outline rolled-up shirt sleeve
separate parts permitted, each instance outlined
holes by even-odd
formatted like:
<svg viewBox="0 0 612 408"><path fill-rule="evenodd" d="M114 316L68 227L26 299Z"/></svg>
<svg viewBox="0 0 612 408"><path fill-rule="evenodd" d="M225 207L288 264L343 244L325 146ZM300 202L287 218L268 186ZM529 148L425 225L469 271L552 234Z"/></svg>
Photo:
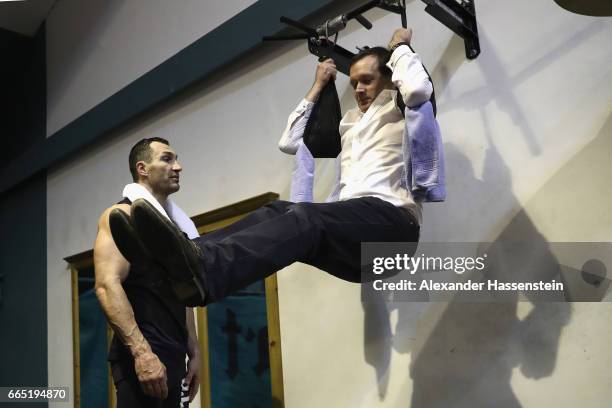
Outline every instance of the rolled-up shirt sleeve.
<svg viewBox="0 0 612 408"><path fill-rule="evenodd" d="M290 115L287 122L287 125L278 144L280 150L285 153L295 155L299 146L299 142L302 138L311 112L314 105L314 103L303 99L296 108Z"/></svg>
<svg viewBox="0 0 612 408"><path fill-rule="evenodd" d="M399 90L407 107L415 107L425 102L430 99L433 89L429 76L425 70L418 54L414 53L408 45L401 45L394 50L387 65L392 71L392 81Z"/></svg>

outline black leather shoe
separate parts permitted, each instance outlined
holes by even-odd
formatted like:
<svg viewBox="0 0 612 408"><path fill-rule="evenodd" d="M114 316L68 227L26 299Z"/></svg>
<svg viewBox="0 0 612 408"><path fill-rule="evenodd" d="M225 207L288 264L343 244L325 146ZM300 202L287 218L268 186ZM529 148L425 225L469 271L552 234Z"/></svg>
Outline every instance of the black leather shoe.
<svg viewBox="0 0 612 408"><path fill-rule="evenodd" d="M202 255L199 247L194 243L172 222L165 216L160 213L144 199L139 199L134 201L131 207L131 221L137 234L144 246L155 260L161 264L167 276L172 283L173 289L178 298L188 306L205 305L206 291L204 269L200 259Z"/></svg>
<svg viewBox="0 0 612 408"><path fill-rule="evenodd" d="M199 291L191 286L178 282L170 281L166 276L164 268L151 255L140 239L132 224L129 216L123 211L119 209L113 209L109 215L109 223L113 239L120 252L132 266L137 265L147 271L147 276L153 280L145 282L149 287L163 297L168 291L164 287L173 289L167 295L175 297L188 306L197 306L201 304L201 297Z"/></svg>
<svg viewBox="0 0 612 408"><path fill-rule="evenodd" d="M109 213L109 225L114 242L121 253L130 264L145 264L150 262L151 257L149 253L143 245L131 224L129 216L122 210L115 208Z"/></svg>

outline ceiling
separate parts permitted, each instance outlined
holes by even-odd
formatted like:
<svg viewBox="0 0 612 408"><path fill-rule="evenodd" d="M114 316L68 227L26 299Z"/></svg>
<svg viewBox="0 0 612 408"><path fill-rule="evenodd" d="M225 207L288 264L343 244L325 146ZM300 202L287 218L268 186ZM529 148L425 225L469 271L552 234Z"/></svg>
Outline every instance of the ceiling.
<svg viewBox="0 0 612 408"><path fill-rule="evenodd" d="M46 18L57 0L0 0L0 28L19 33L28 36L34 36L41 24Z"/></svg>

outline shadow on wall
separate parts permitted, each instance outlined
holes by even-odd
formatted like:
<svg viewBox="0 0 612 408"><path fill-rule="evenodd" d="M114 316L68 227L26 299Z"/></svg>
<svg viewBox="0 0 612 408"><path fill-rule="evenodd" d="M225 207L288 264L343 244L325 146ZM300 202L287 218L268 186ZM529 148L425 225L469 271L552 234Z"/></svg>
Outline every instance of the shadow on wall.
<svg viewBox="0 0 612 408"><path fill-rule="evenodd" d="M555 368L562 328L571 320L571 305L560 299L531 303L532 308L524 318L520 316L517 298L506 299L504 303L469 303L457 298L448 304L431 304L420 302L388 304L383 301L363 304L365 316L364 350L366 362L375 368L379 399L384 401L387 395L392 351L412 354L412 362L408 370L414 386L401 389L399 400L411 408L492 406L503 407L522 407L510 384L513 369L518 367L525 377L535 380L551 376ZM528 215L535 213L538 220L546 218L545 213L572 214L576 212L577 197L592 197L598 204L592 204L593 212L585 211L557 228L559 232L580 231L580 224L596 235L601 233L601 220L610 218L603 207L612 195L612 188L604 177L592 177L609 173L611 165L604 155L609 150L612 121L609 117L600 133L589 146L579 152L545 184L526 207L522 209L512 191L511 172L494 144L485 113L482 117L485 135L488 142L482 180L476 177L469 159L456 146L445 144L446 158L449 165L449 196L463 203L457 208L476 209L457 220L459 214L448 211L437 213L436 223L456 229L471 228L470 223L479 219L479 212L492 202L488 200L469 203L482 194L509 209L507 213L511 218L494 240L496 244L513 242L513 254L522 254L520 263L514 263L512 272L530 269L537 264L538 276L514 276L513 281L564 280L559 263L548 242ZM538 156L540 148L519 105L509 90L548 64L544 58L538 58L514 79L505 76L495 55L488 53L487 62L482 69L487 82L497 82L500 75L504 81L490 90L479 90L468 99L477 101L470 107L479 109L492 99L497 101L501 110L511 116L519 128L532 154ZM463 61L462 41L452 39L440 63L432 72L439 96ZM486 279L504 278L510 275L504 260L488 269ZM450 103L441 109L467 108L460 103L464 96L444 95ZM595 23L579 33L578 42L586 39L601 29L601 24ZM392 330L389 315L397 309L397 326ZM555 49L546 57L554 59L565 50ZM575 194L568 192L568 184L578 185ZM568 241L586 239L560 235ZM501 85L506 90L500 99L497 95ZM484 35L484 47L492 48Z"/></svg>
<svg viewBox="0 0 612 408"><path fill-rule="evenodd" d="M538 379L552 375L555 366L561 329L569 320L571 310L568 303L534 302L528 315L521 320L518 316L518 298L508 298L502 303L466 303L456 300L448 304L444 310L442 305L433 306L424 318L424 322L432 322L434 327L420 327L414 346L410 374L414 382L411 407L469 407L478 406L517 407L521 406L510 385L512 370L519 366L525 378ZM518 281L560 280L559 265L546 240L537 229L525 211L521 209L496 239L495 243L512 243L511 252L505 256L512 256L514 263L502 257L499 263L488 266L485 279L494 279ZM476 180L472 171L464 175L484 189L491 182L487 179L488 167L495 166L506 170L505 196L497 197L500 201L513 203L513 207L518 205L512 191L509 172L497 150L492 145L487 149L483 181ZM457 150L448 149L454 160L467 161ZM520 276L521 271L529 272L538 270L538 276ZM507 270L509 264L513 264L512 271Z"/></svg>
<svg viewBox="0 0 612 408"><path fill-rule="evenodd" d="M561 302L533 302L531 311L523 318L519 318L517 298L501 303L466 303L457 298L448 304L408 303L387 304L383 301L365 304L365 360L374 367L379 388L379 398L384 401L389 383L388 376L392 350L398 353L413 353L409 372L414 384L402 390L401 399L410 408L495 406L504 407L522 407L510 385L512 370L518 366L525 377L535 380L551 376L555 368L561 330L569 323L572 311L570 304ZM515 254L527 254L512 272L527 269L520 267L538 265L539 276L515 276L514 281L541 280L565 280L560 274L561 267L545 238L534 224L527 211L541 220L549 234L568 242L588 240L590 236L609 237L611 216L606 206L612 196L612 186L604 175L612 170L608 156L612 143L612 116L609 116L597 136L551 177L526 206L518 211L495 239L495 244L513 242ZM488 189L495 183L498 202L510 202L513 209L519 205L513 194L509 169L493 143L484 120L489 145L486 155L482 181L477 179L468 158L452 145L446 144L447 161L453 165L453 174L461 174L464 199L469 200L470 192ZM488 268L487 278L505 277L506 261ZM576 211L578 197L589 197L588 211ZM452 226L457 215L451 213L437 221ZM392 330L389 315L396 309L398 314L397 326Z"/></svg>
<svg viewBox="0 0 612 408"><path fill-rule="evenodd" d="M460 95L453 95L447 90L447 86L454 75L462 64L466 63L463 46L463 41L457 36L452 37L442 55L439 62L431 72L437 96L444 94L444 102L437 107L440 113L456 109L467 110L483 109L490 101L495 101L500 111L508 115L519 129L525 143L533 156L539 156L542 150L537 137L529 125L529 112L525 112L512 90L518 88L524 82L552 64L560 58L602 31L606 26L604 21L598 20L588 25L578 32L566 31L567 38L559 41L559 45L542 55L532 56L525 56L526 67L514 75L508 73L500 57L496 54L494 46L485 31L481 27L478 32L483 53L473 63L478 65L484 78L485 86L471 90Z"/></svg>
<svg viewBox="0 0 612 408"><path fill-rule="evenodd" d="M394 338L387 340L400 353L412 352L411 376L414 382L412 396L406 395L402 400L411 401L410 408L491 406L504 407L521 407L510 385L512 369L518 366L525 377L535 380L552 375L555 368L561 330L569 323L572 311L571 304L562 302L533 302L531 311L522 319L518 317L516 299L505 303L486 304L450 302L445 309L443 305L431 306L421 320L420 325L415 325L413 304L399 304L399 319ZM513 276L513 281L550 280L565 281L568 300L574 299L572 291L577 289L576 278L596 288L603 282L589 282L589 274L573 269L575 280L567 282L567 269L558 262L545 238L538 230L528 215L527 210L542 220L549 234L569 242L610 236L608 203L612 193L612 186L604 175L612 170L608 155L612 142L612 116L609 116L595 139L580 151L553 176L545 184L528 204L516 214L496 239L496 243L512 243L514 256L521 259L511 271L504 272L504 268L511 263L507 260L488 268L488 278ZM483 182L478 181L470 170L466 175L472 182L484 189L490 181L487 177L489 165L508 169L492 143L487 151ZM450 146L448 153L452 162L469 163L457 150ZM516 201L511 194L510 178L508 176L504 196L498 199ZM576 211L578 197L589 197L590 201L582 211ZM520 272L537 265L538 276L520 276ZM406 340L406 332L411 335L403 345L395 339ZM586 264L600 261L591 259L582 266L584 272ZM545 220L545 213L549 213L554 220ZM609 276L605 281L605 286L610 287ZM600 301L600 297L582 300Z"/></svg>
<svg viewBox="0 0 612 408"><path fill-rule="evenodd" d="M511 387L510 381L513 368L519 367L526 377L536 379L550 376L554 370L561 328L568 322L571 311L568 303L535 303L527 317L520 319L517 314L518 299L510 298L501 303L471 303L458 299L448 304L406 303L387 304L383 301L365 305L365 360L376 369L380 400L385 399L392 347L398 353L412 353L410 372L413 382L412 392L407 388L399 399L412 408L493 406L504 407L521 407ZM541 276L517 277L516 281L560 279L558 265L545 239L531 221L525 211L521 210L498 237L496 242L520 242L513 250L523 254L531 247L540 247L532 257L522 257L525 266L537 263ZM483 181L476 179L467 158L451 145L446 147L448 163L461 163L464 178L477 190L485 187L490 181L486 179L487 170ZM505 196L497 199L518 204L512 194L509 172L498 152L492 145L487 151L486 165L505 169L507 175L504 186ZM487 279L503 279L509 275L502 264L488 266ZM398 321L393 336L388 315L396 308L398 313Z"/></svg>

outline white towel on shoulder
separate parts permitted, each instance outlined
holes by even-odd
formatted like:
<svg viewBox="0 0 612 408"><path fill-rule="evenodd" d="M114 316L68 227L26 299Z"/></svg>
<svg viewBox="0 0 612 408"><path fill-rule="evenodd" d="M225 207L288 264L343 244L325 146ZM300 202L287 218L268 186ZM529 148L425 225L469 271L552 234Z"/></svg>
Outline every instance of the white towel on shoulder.
<svg viewBox="0 0 612 408"><path fill-rule="evenodd" d="M161 213L176 224L191 239L199 236L196 226L186 213L171 200L167 198L167 204L165 209L152 194L143 186L137 183L132 183L125 186L123 190L122 196L129 199L132 202L138 199L145 199Z"/></svg>

